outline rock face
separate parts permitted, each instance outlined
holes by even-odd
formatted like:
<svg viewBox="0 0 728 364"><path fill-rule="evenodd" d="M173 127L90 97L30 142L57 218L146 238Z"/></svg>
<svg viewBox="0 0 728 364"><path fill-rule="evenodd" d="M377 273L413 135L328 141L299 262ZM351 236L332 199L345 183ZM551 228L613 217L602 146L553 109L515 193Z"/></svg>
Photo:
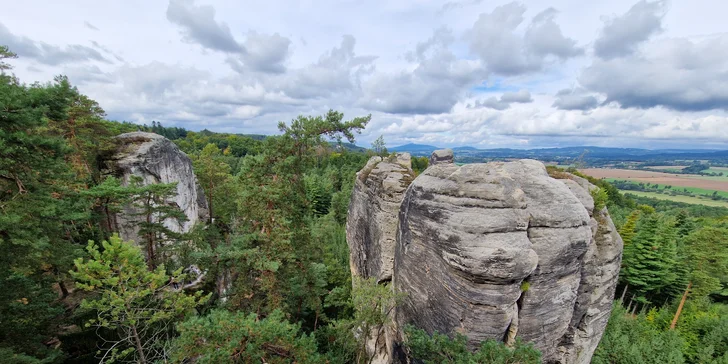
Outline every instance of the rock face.
<svg viewBox="0 0 728 364"><path fill-rule="evenodd" d="M460 167L443 161L435 152L432 159L436 162L415 179L408 188L400 205L394 261L393 288L408 295L395 311L395 328L410 324L430 332L459 333L467 336L472 349L487 338L511 343L517 338L533 343L542 353L545 363L588 363L602 335L609 315L621 259L622 242L605 208L595 212L590 189L596 188L583 179L564 173L561 179L551 178L541 162L527 160L505 163L467 164ZM362 234L347 234L353 256L356 250L376 250L377 240L362 239ZM371 203L361 193L357 199L352 198L350 212L359 209L356 205ZM403 341L402 333L394 331L390 341ZM352 262L352 273L362 275L360 270L355 270Z"/></svg>
<svg viewBox="0 0 728 364"><path fill-rule="evenodd" d="M414 173L411 167L411 156L407 153L402 153L384 160L380 157L372 157L367 164L357 175L349 207L347 222L347 238L350 250L350 266L353 274L363 278L376 278L378 282L392 280L396 236L397 220L400 205L407 188L414 178Z"/></svg>
<svg viewBox="0 0 728 364"><path fill-rule="evenodd" d="M197 222L206 220L208 215L207 205L204 193L198 184L192 169L192 163L188 156L169 140L158 134L142 132L133 132L117 136L118 146L115 153L106 161L107 173L121 179L123 185L128 185L132 176L140 176L143 185L177 182L177 195L168 202L179 207L187 217L187 221L181 224L172 220L165 221L165 225L174 232L188 232ZM140 241L135 221L136 217L131 207L127 207L114 217L115 228L124 240Z"/></svg>

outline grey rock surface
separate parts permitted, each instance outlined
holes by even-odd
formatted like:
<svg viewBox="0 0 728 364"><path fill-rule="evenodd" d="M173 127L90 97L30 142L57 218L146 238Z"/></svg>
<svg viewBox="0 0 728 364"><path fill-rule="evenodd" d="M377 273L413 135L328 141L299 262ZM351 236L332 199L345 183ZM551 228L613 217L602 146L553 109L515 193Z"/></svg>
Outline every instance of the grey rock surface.
<svg viewBox="0 0 728 364"><path fill-rule="evenodd" d="M457 333L467 335L469 347L474 348L487 338L511 343L517 338L533 343L541 352L545 363L588 363L603 333L610 311L621 260L622 242L605 208L595 212L590 190L595 187L584 179L565 173L559 175L564 179L553 179L539 161L521 160L516 162L456 165L451 163L435 163L414 180L405 193L399 211L399 221L394 259L393 288L408 295L395 312L394 342L403 340L402 333L395 328L410 324L430 332ZM352 204L361 204L364 196L360 195Z"/></svg>
<svg viewBox="0 0 728 364"><path fill-rule="evenodd" d="M347 239L350 250L350 263L352 274L364 278L374 277L379 281L388 281L392 279L398 212L405 191L414 178L414 173L411 168L411 156L407 153L400 153L395 156L384 159L380 157L372 157L364 168L357 174L347 217Z"/></svg>
<svg viewBox="0 0 728 364"><path fill-rule="evenodd" d="M442 149L440 150L436 150L430 155L429 165L433 165L447 163L454 163L454 155L452 149Z"/></svg>
<svg viewBox="0 0 728 364"><path fill-rule="evenodd" d="M132 176L140 176L143 185L177 182L177 195L168 202L179 207L187 217L187 221L181 224L176 221L165 221L165 225L174 232L188 232L196 223L207 219L208 213L206 200L192 169L192 163L188 156L169 140L158 134L142 132L132 132L117 136L118 146L114 154L106 160L106 174L115 176L121 180L123 185L128 185ZM134 212L131 207L126 207L114 217L115 228L123 240L140 242L135 221Z"/></svg>

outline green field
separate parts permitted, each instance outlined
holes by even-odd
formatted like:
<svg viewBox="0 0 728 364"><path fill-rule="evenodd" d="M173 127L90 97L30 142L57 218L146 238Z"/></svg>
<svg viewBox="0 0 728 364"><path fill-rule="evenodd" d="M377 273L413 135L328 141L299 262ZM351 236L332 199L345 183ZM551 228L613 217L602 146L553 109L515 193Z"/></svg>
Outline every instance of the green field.
<svg viewBox="0 0 728 364"><path fill-rule="evenodd" d="M683 192L686 190L691 193L701 195L705 195L709 196L716 192L719 196L728 197L728 191L719 191L694 187L690 187L674 186L670 189L665 189L666 185L662 184L657 184L651 183L650 186L658 186L660 190L670 191L671 190ZM615 181L623 181L626 179L614 178L605 178L605 180L611 183ZM634 184L639 184L639 182L633 181L628 181ZM703 179L707 179L707 177L699 176ZM721 177L715 177L718 178L723 178Z"/></svg>
<svg viewBox="0 0 728 364"><path fill-rule="evenodd" d="M711 176L691 175L683 175L687 178L690 178L706 180L724 182L728 182L728 172L724 172L725 176ZM705 170L708 171L710 170ZM711 171L714 172L716 171Z"/></svg>
<svg viewBox="0 0 728 364"><path fill-rule="evenodd" d="M668 194L662 194L650 192L632 191L620 190L626 194L632 194L637 196L653 198L672 201L693 204L699 204L707 206L720 207L728 207L728 202L724 201L716 201L705 198L676 195L678 196L672 196Z"/></svg>
<svg viewBox="0 0 728 364"><path fill-rule="evenodd" d="M722 172L724 173L728 172L728 167L711 167L707 170L704 171L718 173Z"/></svg>
<svg viewBox="0 0 728 364"><path fill-rule="evenodd" d="M706 173L722 173L725 175L721 176L689 176L689 178L695 178L708 180L728 182L728 167L712 167L701 172Z"/></svg>

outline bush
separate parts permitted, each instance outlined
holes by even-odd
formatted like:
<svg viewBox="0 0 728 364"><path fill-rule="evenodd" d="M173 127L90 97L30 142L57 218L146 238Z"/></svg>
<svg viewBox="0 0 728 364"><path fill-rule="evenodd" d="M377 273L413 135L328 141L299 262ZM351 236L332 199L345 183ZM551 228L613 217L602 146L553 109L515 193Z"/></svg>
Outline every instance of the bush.
<svg viewBox="0 0 728 364"><path fill-rule="evenodd" d="M541 362L541 354L529 344L525 344L517 339L512 349L500 342L490 340L482 342L477 351L471 352L467 347L467 339L464 335L458 334L451 338L444 334L436 333L429 335L423 330L408 325L405 329L407 339L405 343L405 347L411 357L426 364L455 363L469 363L536 364Z"/></svg>
<svg viewBox="0 0 728 364"><path fill-rule="evenodd" d="M256 314L233 313L223 310L216 310L204 317L195 317L182 323L178 326L181 336L174 341L172 360L178 364L192 357L196 363L307 363L320 363L322 358L317 353L316 343L313 336L301 334L299 325L289 323L280 311L274 311L268 317L261 319Z"/></svg>

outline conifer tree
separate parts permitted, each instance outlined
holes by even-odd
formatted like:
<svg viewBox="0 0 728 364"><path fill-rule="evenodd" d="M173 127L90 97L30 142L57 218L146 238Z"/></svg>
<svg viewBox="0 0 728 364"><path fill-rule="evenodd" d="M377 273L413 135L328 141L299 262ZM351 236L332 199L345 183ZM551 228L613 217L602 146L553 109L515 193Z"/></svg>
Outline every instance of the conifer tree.
<svg viewBox="0 0 728 364"><path fill-rule="evenodd" d="M170 202L177 193L177 183L163 184L164 183L143 185L140 177L131 176L130 184L131 204L134 218L129 222L138 228L138 233L143 241L148 265L151 270L155 269L158 265L166 260L168 253L166 249L173 248L180 242L185 239L185 234L179 232L183 223L187 220L186 216L176 204ZM167 224L177 224L179 228L170 228Z"/></svg>
<svg viewBox="0 0 728 364"><path fill-rule="evenodd" d="M119 336L106 338L108 345L101 349L101 362L125 361L146 364L168 359L168 340L173 331L174 322L193 312L195 307L204 303L210 296L203 296L201 291L193 295L188 295L174 286L183 284L184 278L180 269L168 276L162 265L149 272L140 249L132 243L125 243L115 234L108 242L103 241L100 246L90 242L87 249L91 259L85 260L79 257L75 262L75 270L71 272L77 283L79 289L95 293L95 295L82 301L81 308L95 312L97 317L89 321L87 325L111 330Z"/></svg>

